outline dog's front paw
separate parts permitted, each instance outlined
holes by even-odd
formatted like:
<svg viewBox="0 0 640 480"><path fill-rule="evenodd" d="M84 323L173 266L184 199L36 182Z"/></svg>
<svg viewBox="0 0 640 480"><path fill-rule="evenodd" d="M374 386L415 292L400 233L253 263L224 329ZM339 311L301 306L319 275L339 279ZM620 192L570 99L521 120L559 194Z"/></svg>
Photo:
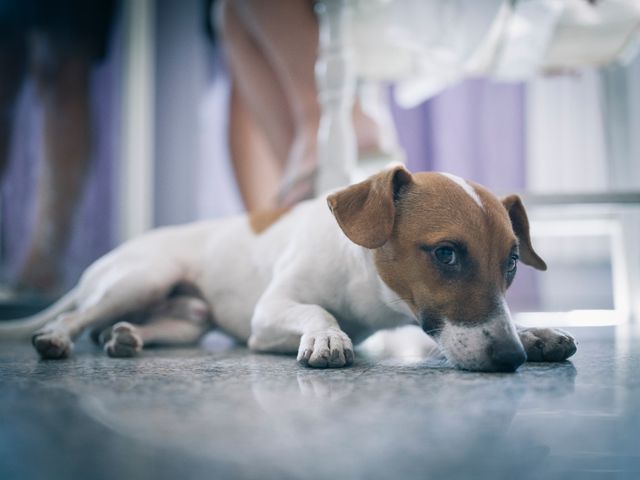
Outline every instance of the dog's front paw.
<svg viewBox="0 0 640 480"><path fill-rule="evenodd" d="M542 328L530 328L519 331L519 335L526 352L528 361L537 362L557 362L562 361L572 356L577 350L575 339L568 333L560 329Z"/></svg>
<svg viewBox="0 0 640 480"><path fill-rule="evenodd" d="M107 354L112 357L133 357L142 350L143 344L143 340L136 331L136 327L126 322L119 322L112 327L109 338L104 345L104 349Z"/></svg>
<svg viewBox="0 0 640 480"><path fill-rule="evenodd" d="M67 333L55 329L45 328L34 333L32 339L32 343L41 357L47 359L60 359L68 357L70 355L73 348L73 342Z"/></svg>
<svg viewBox="0 0 640 480"><path fill-rule="evenodd" d="M352 364L354 356L352 343L348 336L337 328L318 332L306 333L301 337L298 355L297 359L299 363L305 366L317 368L332 368L348 366Z"/></svg>

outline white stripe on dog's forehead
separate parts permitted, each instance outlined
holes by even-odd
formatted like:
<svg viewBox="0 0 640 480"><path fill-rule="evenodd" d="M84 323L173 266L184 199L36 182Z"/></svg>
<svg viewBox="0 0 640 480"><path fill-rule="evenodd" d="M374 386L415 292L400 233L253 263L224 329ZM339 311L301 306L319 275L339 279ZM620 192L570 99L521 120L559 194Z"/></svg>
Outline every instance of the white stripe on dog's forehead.
<svg viewBox="0 0 640 480"><path fill-rule="evenodd" d="M465 180L455 175L442 172L438 172L442 175L446 177L455 183L463 189L474 201L477 205L484 209L483 205L480 198L474 188Z"/></svg>

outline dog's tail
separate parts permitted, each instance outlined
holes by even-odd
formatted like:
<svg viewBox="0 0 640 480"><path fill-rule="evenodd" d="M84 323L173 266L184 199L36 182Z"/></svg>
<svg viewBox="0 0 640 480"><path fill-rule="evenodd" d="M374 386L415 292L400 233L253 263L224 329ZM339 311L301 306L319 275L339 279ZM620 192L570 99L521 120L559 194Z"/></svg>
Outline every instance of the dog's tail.
<svg viewBox="0 0 640 480"><path fill-rule="evenodd" d="M32 316L13 320L0 321L0 340L11 339L22 339L29 338L36 330L55 318L59 315L73 309L76 303L76 289L73 289L52 305Z"/></svg>

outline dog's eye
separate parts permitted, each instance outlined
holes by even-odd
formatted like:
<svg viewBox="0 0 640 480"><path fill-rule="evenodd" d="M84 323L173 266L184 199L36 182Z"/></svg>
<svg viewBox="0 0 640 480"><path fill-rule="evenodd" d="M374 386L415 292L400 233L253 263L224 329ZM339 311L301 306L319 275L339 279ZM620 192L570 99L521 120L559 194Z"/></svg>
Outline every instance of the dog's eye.
<svg viewBox="0 0 640 480"><path fill-rule="evenodd" d="M437 260L441 263L445 265L451 266L456 265L458 261L456 253L453 247L446 246L442 246L444 247L439 247L434 250L434 254Z"/></svg>
<svg viewBox="0 0 640 480"><path fill-rule="evenodd" d="M515 272L519 258L520 257L516 254L512 254L510 257L507 267L507 273L511 273Z"/></svg>

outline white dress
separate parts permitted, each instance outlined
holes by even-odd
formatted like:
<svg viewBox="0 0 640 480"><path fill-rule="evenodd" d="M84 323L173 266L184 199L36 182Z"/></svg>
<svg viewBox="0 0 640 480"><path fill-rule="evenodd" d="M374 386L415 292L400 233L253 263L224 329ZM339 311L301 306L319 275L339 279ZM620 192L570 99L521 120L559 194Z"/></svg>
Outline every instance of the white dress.
<svg viewBox="0 0 640 480"><path fill-rule="evenodd" d="M468 77L487 76L502 80L516 81L527 80L540 73L572 70L589 66L600 66L615 61L628 61L637 51L640 35L640 0L600 0L594 4L581 0L518 0L514 2L499 0L354 0L353 4L352 36L358 75L367 79L392 81L398 84L396 98L399 104L406 107L416 105L450 85Z"/></svg>

